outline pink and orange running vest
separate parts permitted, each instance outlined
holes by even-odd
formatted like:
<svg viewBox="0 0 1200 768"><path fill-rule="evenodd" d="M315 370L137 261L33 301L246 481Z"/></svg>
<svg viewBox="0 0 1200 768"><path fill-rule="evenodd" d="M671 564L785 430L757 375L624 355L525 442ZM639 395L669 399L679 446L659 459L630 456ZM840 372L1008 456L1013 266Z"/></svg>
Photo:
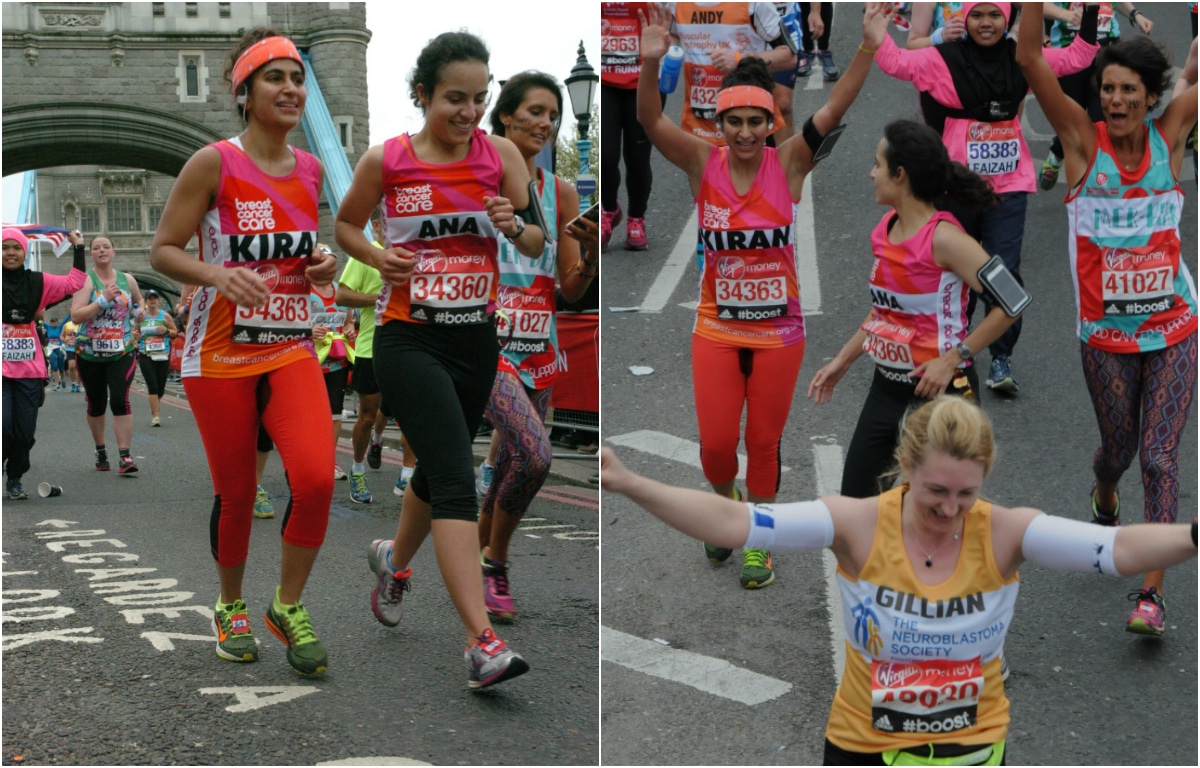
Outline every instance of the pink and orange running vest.
<svg viewBox="0 0 1200 768"><path fill-rule="evenodd" d="M729 172L727 147L714 147L705 166L696 200L699 225L704 248L704 267L700 281L700 295L694 333L711 340L745 348L779 348L802 342L805 337L803 316L801 311L794 241L795 202L791 198L787 177L774 148L766 147L758 173L747 195L740 195L734 188Z"/></svg>

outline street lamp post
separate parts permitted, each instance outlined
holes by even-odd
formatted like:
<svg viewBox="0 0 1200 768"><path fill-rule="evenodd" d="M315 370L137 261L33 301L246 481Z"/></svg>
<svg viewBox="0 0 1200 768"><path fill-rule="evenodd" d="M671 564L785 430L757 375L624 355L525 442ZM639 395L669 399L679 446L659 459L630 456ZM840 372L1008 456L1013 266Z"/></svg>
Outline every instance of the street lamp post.
<svg viewBox="0 0 1200 768"><path fill-rule="evenodd" d="M582 39L578 49L578 59L569 76L565 81L574 114L578 122L578 135L577 146L580 158L580 168L576 183L577 190L581 200L596 195L596 176L589 171L588 154L591 148L588 132L590 117L590 111L599 77L586 58Z"/></svg>

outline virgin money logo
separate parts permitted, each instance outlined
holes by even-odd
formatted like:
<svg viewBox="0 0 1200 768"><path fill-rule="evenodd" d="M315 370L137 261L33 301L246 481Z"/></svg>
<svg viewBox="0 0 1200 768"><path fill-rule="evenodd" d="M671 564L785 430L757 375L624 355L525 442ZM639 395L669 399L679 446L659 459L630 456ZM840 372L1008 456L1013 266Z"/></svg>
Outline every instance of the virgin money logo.
<svg viewBox="0 0 1200 768"><path fill-rule="evenodd" d="M268 292L274 292L280 281L280 275L277 268L271 265L260 265L250 267L263 280L266 285Z"/></svg>
<svg viewBox="0 0 1200 768"><path fill-rule="evenodd" d="M1099 172L1097 175L1096 180L1099 185L1103 186L1107 185L1108 181L1107 174L1103 172Z"/></svg>
<svg viewBox="0 0 1200 768"><path fill-rule="evenodd" d="M445 255L439 252L436 252L432 254L420 255L414 271L423 274L436 274L446 272L448 265L448 261Z"/></svg>
<svg viewBox="0 0 1200 768"><path fill-rule="evenodd" d="M722 258L718 261L717 268L717 272L720 277L727 279L740 279L745 273L746 268L743 260L739 257L727 256Z"/></svg>
<svg viewBox="0 0 1200 768"><path fill-rule="evenodd" d="M693 80L693 85L699 87L704 86L706 81L706 75L702 68L697 67L692 70Z"/></svg>
<svg viewBox="0 0 1200 768"><path fill-rule="evenodd" d="M602 36L605 36L609 34L610 30L611 22L607 19L602 19L601 32Z"/></svg>
<svg viewBox="0 0 1200 768"><path fill-rule="evenodd" d="M971 139L977 141L985 141L990 137L992 128L990 124L982 122L973 122L969 128L969 134Z"/></svg>
<svg viewBox="0 0 1200 768"><path fill-rule="evenodd" d="M918 666L911 664L885 662L880 664L876 671L876 681L882 687L892 688L905 686L910 682L920 677L921 673Z"/></svg>
<svg viewBox="0 0 1200 768"><path fill-rule="evenodd" d="M515 287L501 285L497 288L497 301L500 306L507 308L517 308L523 305L521 291Z"/></svg>

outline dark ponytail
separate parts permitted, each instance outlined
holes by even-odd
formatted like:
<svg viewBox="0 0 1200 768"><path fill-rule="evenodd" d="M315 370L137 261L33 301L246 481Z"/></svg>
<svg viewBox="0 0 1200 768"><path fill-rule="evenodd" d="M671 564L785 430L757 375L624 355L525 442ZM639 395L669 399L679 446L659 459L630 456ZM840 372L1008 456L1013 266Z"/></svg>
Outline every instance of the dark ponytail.
<svg viewBox="0 0 1200 768"><path fill-rule="evenodd" d="M742 85L748 85L760 87L769 92L773 91L774 81L765 61L758 57L746 55L742 57L733 70L726 74L722 82L722 89Z"/></svg>
<svg viewBox="0 0 1200 768"><path fill-rule="evenodd" d="M898 120L886 125L884 133L886 144L884 155L890 172L894 177L902 167L906 170L912 193L919 200L929 203L936 203L948 196L961 206L971 210L982 210L998 203L999 199L987 181L961 164L950 160L946 149L938 133L922 123L908 120Z"/></svg>

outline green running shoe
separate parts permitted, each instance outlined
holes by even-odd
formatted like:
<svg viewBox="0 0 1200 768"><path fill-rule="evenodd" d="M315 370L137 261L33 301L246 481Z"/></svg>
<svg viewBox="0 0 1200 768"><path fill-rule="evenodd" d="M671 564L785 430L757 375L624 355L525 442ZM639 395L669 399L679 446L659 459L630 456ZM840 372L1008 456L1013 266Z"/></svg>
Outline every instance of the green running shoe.
<svg viewBox="0 0 1200 768"><path fill-rule="evenodd" d="M309 614L301 602L288 606L281 606L282 610L277 610L273 600L264 618L269 630L278 638L287 645L287 658L289 663L297 673L306 676L315 676L323 674L326 670L328 662L328 656L325 648L313 631Z"/></svg>
<svg viewBox="0 0 1200 768"><path fill-rule="evenodd" d="M260 486L258 485L253 510L254 516L261 519L266 519L273 518L275 514L273 505L267 492Z"/></svg>
<svg viewBox="0 0 1200 768"><path fill-rule="evenodd" d="M704 542L705 554L711 562L718 564L725 562L731 556L733 552L732 548L719 547ZM733 490L733 499L741 502L744 498L739 489L735 486Z"/></svg>
<svg viewBox="0 0 1200 768"><path fill-rule="evenodd" d="M253 662L258 660L258 652L257 643L252 634L249 623L247 607L242 599L237 599L233 603L224 605L218 600L213 613L212 626L217 639L216 653L219 658L235 662Z"/></svg>
<svg viewBox="0 0 1200 768"><path fill-rule="evenodd" d="M740 584L747 589L753 589L765 587L773 583L775 577L772 568L770 553L766 550L760 549L745 549L743 552L744 562L740 577Z"/></svg>

